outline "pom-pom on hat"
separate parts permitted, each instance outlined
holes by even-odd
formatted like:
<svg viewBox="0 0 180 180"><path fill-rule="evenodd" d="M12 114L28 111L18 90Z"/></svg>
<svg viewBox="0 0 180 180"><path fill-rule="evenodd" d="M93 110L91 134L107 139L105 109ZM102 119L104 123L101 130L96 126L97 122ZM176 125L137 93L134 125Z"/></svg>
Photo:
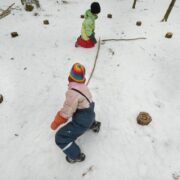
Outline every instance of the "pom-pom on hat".
<svg viewBox="0 0 180 180"><path fill-rule="evenodd" d="M68 78L69 82L71 82L84 83L86 81L85 76L85 68L82 64L78 63L74 63L72 67Z"/></svg>
<svg viewBox="0 0 180 180"><path fill-rule="evenodd" d="M100 13L101 9L100 4L97 2L93 2L91 5L91 11L93 14L97 14Z"/></svg>

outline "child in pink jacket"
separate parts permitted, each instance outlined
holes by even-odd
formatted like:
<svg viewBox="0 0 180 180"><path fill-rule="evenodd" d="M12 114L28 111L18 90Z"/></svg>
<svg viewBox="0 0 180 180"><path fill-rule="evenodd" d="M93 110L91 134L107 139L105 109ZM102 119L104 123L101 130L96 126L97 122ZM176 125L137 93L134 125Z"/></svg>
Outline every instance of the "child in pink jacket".
<svg viewBox="0 0 180 180"><path fill-rule="evenodd" d="M51 128L54 130L58 128L61 124L66 123L68 119L72 118L72 120L64 126L58 130L55 137L55 141L57 145L61 148L66 155L66 160L71 163L78 162L85 160L85 154L81 152L80 148L75 142L76 139L83 134L89 129L91 129L95 132L99 132L100 126L100 122L95 121L94 103L92 100L92 96L88 88L85 84L86 79L85 78L85 67L79 63L75 63L72 67L68 79L69 83L67 92L66 93L66 99L63 106L60 111L58 111L52 123L51 124Z"/></svg>

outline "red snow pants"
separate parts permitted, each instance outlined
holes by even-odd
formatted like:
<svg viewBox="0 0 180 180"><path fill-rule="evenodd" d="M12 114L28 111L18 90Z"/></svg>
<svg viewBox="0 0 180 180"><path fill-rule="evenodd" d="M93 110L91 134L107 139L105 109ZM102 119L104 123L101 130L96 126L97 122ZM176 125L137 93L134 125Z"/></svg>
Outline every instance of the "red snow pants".
<svg viewBox="0 0 180 180"><path fill-rule="evenodd" d="M75 44L76 47L80 46L86 48L90 48L94 47L95 43L91 40L90 39L88 40L84 40L80 37L79 37L76 42L76 46Z"/></svg>

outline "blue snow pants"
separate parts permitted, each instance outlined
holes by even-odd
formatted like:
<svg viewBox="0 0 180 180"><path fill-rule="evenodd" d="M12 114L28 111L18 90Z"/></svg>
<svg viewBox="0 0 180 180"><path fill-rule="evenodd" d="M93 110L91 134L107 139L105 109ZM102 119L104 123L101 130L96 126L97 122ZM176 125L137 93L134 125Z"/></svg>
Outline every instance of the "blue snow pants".
<svg viewBox="0 0 180 180"><path fill-rule="evenodd" d="M75 142L75 140L89 129L95 120L95 116L94 107L95 105L93 101L91 104L90 102L90 107L88 108L83 109L79 109L73 114L72 121L67 124L58 130L55 136L55 140L56 144L60 147L67 156L74 160L75 159L76 159L81 152L80 148L79 147Z"/></svg>

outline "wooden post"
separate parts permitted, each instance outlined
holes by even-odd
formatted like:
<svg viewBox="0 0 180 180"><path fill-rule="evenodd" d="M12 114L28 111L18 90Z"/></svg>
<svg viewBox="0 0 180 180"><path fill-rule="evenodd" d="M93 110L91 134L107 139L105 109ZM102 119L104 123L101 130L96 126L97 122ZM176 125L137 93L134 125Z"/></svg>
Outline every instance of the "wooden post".
<svg viewBox="0 0 180 180"><path fill-rule="evenodd" d="M172 0L167 10L165 16L164 14L164 18L160 21L164 22L162 21L167 21L167 20L172 9L173 8L176 1L177 0Z"/></svg>
<svg viewBox="0 0 180 180"><path fill-rule="evenodd" d="M138 0L134 0L134 2L132 8L135 9L136 1Z"/></svg>

